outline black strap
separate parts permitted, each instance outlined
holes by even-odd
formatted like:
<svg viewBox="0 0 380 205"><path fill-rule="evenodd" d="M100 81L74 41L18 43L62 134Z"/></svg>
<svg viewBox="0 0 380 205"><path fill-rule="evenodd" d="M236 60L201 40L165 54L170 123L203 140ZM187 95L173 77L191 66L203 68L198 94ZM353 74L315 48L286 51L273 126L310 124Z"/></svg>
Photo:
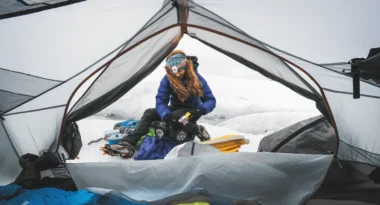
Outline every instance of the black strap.
<svg viewBox="0 0 380 205"><path fill-rule="evenodd" d="M349 62L351 65L351 71L353 79L353 98L356 99L360 98L360 63L365 59L361 58L354 58Z"/></svg>
<svg viewBox="0 0 380 205"><path fill-rule="evenodd" d="M106 138L102 137L102 138L98 138L100 139L90 141L88 144L89 145L93 143L98 142Z"/></svg>
<svg viewBox="0 0 380 205"><path fill-rule="evenodd" d="M353 80L353 98L355 99L360 98L360 71L358 66L352 66Z"/></svg>
<svg viewBox="0 0 380 205"><path fill-rule="evenodd" d="M191 156L193 156L194 152L195 144L194 140L192 143Z"/></svg>

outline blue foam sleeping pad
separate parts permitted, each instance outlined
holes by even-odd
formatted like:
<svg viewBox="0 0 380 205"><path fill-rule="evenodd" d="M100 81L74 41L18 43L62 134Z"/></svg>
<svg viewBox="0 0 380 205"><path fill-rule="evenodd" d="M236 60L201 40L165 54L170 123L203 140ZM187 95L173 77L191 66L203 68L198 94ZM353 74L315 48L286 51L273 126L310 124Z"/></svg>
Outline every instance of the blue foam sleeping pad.
<svg viewBox="0 0 380 205"><path fill-rule="evenodd" d="M58 205L91 205L95 205L99 203L107 205L110 204L137 205L149 205L148 203L144 202L135 201L131 199L122 198L117 196L113 196L110 198L104 198L104 195L91 192L85 189L76 191L67 191L55 188L45 188L29 190L30 189L24 189L20 186L15 184L11 184L4 186L0 186L0 205L53 205L51 204Z"/></svg>
<svg viewBox="0 0 380 205"><path fill-rule="evenodd" d="M75 192L62 190L55 188L44 188L31 190L25 189L24 190L21 186L14 184L4 186L0 186L0 205L7 204L26 204L31 205L35 204L44 205L55 204L59 205L74 204L96 204L96 201L102 196L91 193L86 190L80 190Z"/></svg>

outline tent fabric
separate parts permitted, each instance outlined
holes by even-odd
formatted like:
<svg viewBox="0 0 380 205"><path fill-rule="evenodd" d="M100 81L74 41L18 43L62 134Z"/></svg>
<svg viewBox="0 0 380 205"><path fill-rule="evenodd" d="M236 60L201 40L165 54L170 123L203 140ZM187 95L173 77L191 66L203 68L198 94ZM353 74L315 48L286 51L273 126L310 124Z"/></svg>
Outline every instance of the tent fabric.
<svg viewBox="0 0 380 205"><path fill-rule="evenodd" d="M291 61L307 71L318 83L321 86L326 97L337 125L338 135L342 142L339 146L338 156L344 159L379 165L379 158L375 155L379 154L378 145L371 143L376 139L375 129L370 129L376 126L380 119L375 113L379 113L379 101L375 99L379 97L380 88L363 83L361 89L362 99L355 101L349 98L352 93L352 79L342 74L330 71L321 67L298 58L295 58L285 53L278 50L270 49L274 53ZM244 3L241 2L235 2L232 4L225 1L226 7L214 4L210 4L206 1L198 3L217 12L222 16L230 17L234 24L244 29L251 34L259 32L255 27L244 25L240 19L244 19L243 15L248 16L246 12L254 12L243 8L239 9L239 13L232 17L229 10ZM220 43L216 44L224 38L215 38L216 36L205 39L208 33L192 27L189 32L198 38L200 38L204 41L222 48L228 52L241 53L247 53L252 54L252 52L244 51L234 51L231 46L226 46L227 39L223 41L224 49ZM273 69L273 66L267 66L258 64L266 70ZM245 8L255 8L256 2L251 2L252 6L246 5ZM314 87L310 80L307 76L303 79ZM355 109L359 116L350 114ZM364 110L354 108L364 107L371 108ZM297 69L293 69L301 75L301 71ZM363 156L371 155L371 158L361 157ZM282 73L276 73L276 75L281 77ZM260 45L270 48L267 44ZM261 61L254 59L256 64ZM285 79L290 79L289 76L284 76ZM203 18L203 22L207 22L207 19ZM285 81L294 82L294 79ZM341 106L344 101L344 110ZM212 39L219 39L216 41L212 42ZM244 40L235 35L234 37ZM350 55L347 60L352 59ZM376 4L374 1L369 4ZM260 21L256 23L260 26ZM300 83L296 85L300 88ZM244 4L250 4L245 1ZM351 40L360 40L355 38ZM293 24L285 24L291 26ZM350 146L343 146L346 144ZM375 32L370 35L374 35Z"/></svg>
<svg viewBox="0 0 380 205"><path fill-rule="evenodd" d="M4 128L3 123L0 119L0 174L0 185L11 183L17 176L20 172L21 168L18 163L18 159L19 157L16 151L12 145L9 139L9 137L6 130Z"/></svg>
<svg viewBox="0 0 380 205"><path fill-rule="evenodd" d="M125 93L141 80L149 73L153 71L162 61L170 51L175 48L181 35L179 27L174 27L160 34L159 34L139 45L139 47L131 50L124 55L122 55L110 64L88 90L84 95L84 96L74 107L71 112L71 113L91 102L91 103L98 102L98 106L103 106L103 108L113 102L115 100L107 100L105 104L104 98L109 98L108 95L118 95L116 99L120 98ZM130 69L124 69L126 68L132 68ZM118 92L114 91L118 89ZM121 93L120 90L124 90ZM89 114L95 114L94 112ZM82 118L86 116L81 116Z"/></svg>
<svg viewBox="0 0 380 205"><path fill-rule="evenodd" d="M56 8L62 6L68 5L79 2L83 1L85 0L10 0L6 1L1 1L0 4L0 19L10 18L33 13L38 12L49 9Z"/></svg>
<svg viewBox="0 0 380 205"><path fill-rule="evenodd" d="M97 17L98 23L107 23L111 20L116 20L118 13L112 13L114 17L111 18L104 9L100 10L105 5L99 5L99 8L96 7L98 2L94 1L73 5L77 10L72 11L65 19L58 18L67 11L68 7L55 10L54 14L50 13L40 13L37 15L24 16L21 18L1 21L2 28L16 32L4 32L0 33L3 47L9 50L1 49L0 51L3 65L9 70L6 75L13 75L17 72L21 72L29 75L18 75L13 79L24 79L23 83L18 84L20 88L19 92L25 93L29 90L33 91L34 96L31 97L27 96L13 95L4 99L0 104L5 104L9 105L8 101L12 102L12 106L7 106L7 110L22 102L24 103L8 112L3 116L20 113L18 120L25 121L22 112L30 112L42 109L66 106L66 104L75 87L101 65L105 63L119 51L116 47L127 40L128 32L131 37L137 30L139 22L147 21L149 16L137 18L132 17L144 13L155 12L162 5L152 2L149 7L142 3L137 3L132 6L118 1L113 1L113 3L120 3L121 8L128 8L131 18L137 21L136 27L131 26L117 30L113 29L113 32L117 31L122 34L115 33L112 40L105 42L97 41L105 34L92 32L91 31L99 25L91 23L92 19L82 18L75 17L81 14L81 8L87 4L95 5L94 12L98 12L96 16L102 16L100 12L104 12L103 19ZM11 33L18 35L17 30L25 29L25 27L19 27L16 25L26 25L39 16L39 20L44 15L50 16L39 22L39 27L30 28L30 33L34 33L33 37L25 36L17 40L22 44L23 41L29 46L18 50L26 52L31 48L38 48L43 52L47 51L51 53L49 48L53 47L57 49L55 52L62 51L61 55L52 56L46 55L36 56L30 55L36 59L32 61L25 60L21 62L12 56L15 45L7 39L13 39L8 36ZM90 43L96 48L91 52L80 50L81 46L68 50L67 46L69 43L67 32L59 32L55 31L52 39L38 39L38 32L52 33L51 27L48 26L52 21L61 25L63 25L61 29L71 24L67 22L78 22L82 28L77 30L78 32L74 39L85 37L82 42L83 44ZM62 113L52 119L58 119L53 126L56 130L54 132L59 132L60 121L63 117ZM47 138L57 138L58 134L53 136L47 131L44 135L38 135L42 142ZM22 135L14 135L26 138L32 138L31 134L24 134ZM10 86L9 84L1 84L0 91ZM48 117L45 115L39 115L44 112L38 112L33 116L38 117ZM104 56L104 52L114 49L109 55ZM47 149L51 146L47 144L39 149ZM50 43L40 43L41 41L48 42L51 40L55 42ZM35 129L41 129L42 125L38 126L36 125ZM56 81L41 80L43 79L55 79ZM8 93L1 92L1 95L11 95ZM51 89L52 82L54 82L54 89ZM78 71L78 66L84 66ZM61 38L62 42L55 40ZM90 31L91 35L85 35ZM56 32L62 34L57 36ZM72 17L77 19L72 21ZM60 47L65 48L60 51ZM27 82L29 86L24 86ZM83 71L83 67L88 67L84 70ZM52 142L50 139L45 141ZM82 58L78 58L79 54ZM49 117L53 117L50 113ZM24 100L31 100L27 102Z"/></svg>
<svg viewBox="0 0 380 205"><path fill-rule="evenodd" d="M277 204L281 202L285 204L303 204L319 187L328 169L333 155L317 155L262 153L241 153L224 153L205 156L182 157L168 160L151 160L137 161L129 160L121 162L67 162L67 168L79 189L87 187L99 187L117 190L123 194L135 200L158 200L174 195L190 191L195 188L205 189L211 194L219 195L221 193L226 197L244 200L257 200L263 204ZM273 192L273 184L276 184L276 191ZM278 184L279 180L283 183Z"/></svg>
<svg viewBox="0 0 380 205"><path fill-rule="evenodd" d="M318 93L309 86L309 85L302 82L302 78L299 78L295 72L290 68L281 60L274 56L251 47L244 45L242 45L233 40L224 38L223 40L223 44L220 42L215 44L212 40L215 34L214 34L190 27L188 29L189 33L195 34L199 38L211 44L216 45L219 47L223 46L224 50L234 53L236 53L240 56L253 62L258 66L273 74L275 73L276 75L286 79L296 85L310 92ZM237 30L233 27L229 26L225 21L221 22L206 15L211 13L211 12L194 5L190 4L188 24L193 24L199 26L205 27L222 33L255 45L256 46L265 50L268 50L260 42L254 39L241 31ZM218 36L217 40L222 40L222 38ZM240 49L243 51L237 52L236 50Z"/></svg>
<svg viewBox="0 0 380 205"><path fill-rule="evenodd" d="M0 68L0 76L2 76L0 95L1 99L5 99L0 103L0 113L6 112L20 104L36 96L44 91L53 87L57 85L62 81L55 80L42 78L40 77L8 70ZM27 84L29 86L24 86Z"/></svg>
<svg viewBox="0 0 380 205"><path fill-rule="evenodd" d="M292 69L279 59L271 55L270 54L254 48L243 43L237 42L229 38L210 32L203 30L206 26L201 29L191 27L187 29L193 33L190 36L221 52L252 69L257 71L267 77L283 84L306 98L318 101L321 97L317 90L313 89L311 85L305 82L299 78L297 73L295 73ZM287 81L287 77L294 79L294 81Z"/></svg>
<svg viewBox="0 0 380 205"><path fill-rule="evenodd" d="M4 114L4 116L12 115L20 113L31 112L42 109L51 108L59 106L66 106L67 102L73 91L83 80L85 78L90 75L93 71L93 67L88 68L90 69L85 70L77 75L73 76L70 80L64 82L58 85L52 89L49 89L27 101L18 106L12 108L11 110ZM94 64L94 65L98 65L106 59L110 58L110 55L101 61Z"/></svg>
<svg viewBox="0 0 380 205"><path fill-rule="evenodd" d="M313 76L320 85L330 106L337 128L339 138L342 143L339 143L338 156L343 159L372 164L380 166L380 150L375 140L377 135L376 129L374 129L380 120L380 116L375 113L380 113L380 87L363 81L360 83L361 91L361 99L353 99L352 86L352 78L336 71L332 71L319 65L311 63L285 53L273 49L273 52L286 58L300 66Z"/></svg>
<svg viewBox="0 0 380 205"><path fill-rule="evenodd" d="M14 93L7 91L0 90L0 99L2 99L2 101L0 103L0 112L2 113L24 102L25 102L33 97L31 96L26 95L15 93Z"/></svg>
<svg viewBox="0 0 380 205"><path fill-rule="evenodd" d="M70 112L72 113L84 106L88 103L95 100L109 92L122 83L126 79L132 78L134 75L142 70L148 70L152 71L152 65L157 64L158 60L162 61L163 55L170 50L163 53L164 48L172 47L171 43L173 39L177 38L181 35L177 28L172 28L163 32L144 42L138 45L138 49L133 49L126 53L125 52L134 47L138 43L144 41L149 36L175 25L177 20L177 13L171 4L167 3L138 31L136 35L131 38L125 45L123 49L119 53L119 57L115 60L109 63L105 69L83 95L83 96L73 107ZM146 67L143 69L138 69L141 67ZM105 106L106 106L111 103L106 103ZM133 84L137 84L137 82L133 82ZM155 50L150 48L157 48ZM128 84L132 84L129 81Z"/></svg>
<svg viewBox="0 0 380 205"><path fill-rule="evenodd" d="M323 116L317 116L296 123L288 127L267 136L261 140L258 150L260 152L290 153L309 154L327 154L331 152L336 152L338 140L332 127ZM369 176L369 173L373 171L375 167L363 164L339 159L339 163L336 159L333 161L321 186L312 197L312 199L354 200L374 204L380 204L380 197L376 194L380 189L380 185L375 183Z"/></svg>
<svg viewBox="0 0 380 205"><path fill-rule="evenodd" d="M0 26L5 32L0 32L0 56L2 79L6 76L21 83L13 86L3 80L0 86L0 113L6 134L0 134L3 139L7 138L17 156L28 153L38 154L44 149L57 150L62 124L65 120L77 121L96 113L117 100L153 71L169 52L175 48L184 33L225 54L243 64L284 85L303 96L315 101L318 107L336 130L336 135L339 139L337 154L340 159L380 166L380 149L377 142L376 128L380 119L379 111L380 87L361 81L361 99L352 99L352 78L333 69L316 64L275 48L263 41L273 42L281 48L287 38L303 38L309 41L316 35L326 35L326 39L338 39L343 41L321 42L320 47L309 49L302 55L309 59L318 60L317 54L324 52L324 56L349 60L359 51L367 52L368 47L378 42L379 32L366 24L357 21L354 17L365 13L367 22L372 22L378 15L378 1L371 1L364 4L355 2L339 4L341 8L337 11L332 8L319 7L296 0L288 2L293 8L301 4L306 9L281 9L271 6L272 11L265 12L260 9L267 7L266 3L238 0L230 2L226 1L215 2L207 0L199 1L156 1L108 0L106 5L102 0L91 0L53 10L1 20ZM327 15L317 15L330 21L332 12L342 12L346 18L334 20L331 24L348 26L360 30L367 30L365 39L354 31L350 32L338 28L322 29L307 14L314 10ZM294 29L291 35L279 36L277 40L273 35ZM308 35L293 35L305 27L309 29ZM338 49L330 52L328 45L336 45ZM3 158L1 164L16 165ZM266 27L273 28L272 32L261 33ZM265 19L274 13L282 14L271 19ZM250 17L256 13L266 18ZM6 172L5 178L12 177L11 172ZM291 50L292 53L299 54L299 50ZM86 6L91 6L91 11L86 10ZM356 27L346 24L352 22ZM356 8L355 13L349 8ZM278 5L284 4L278 0Z"/></svg>
<svg viewBox="0 0 380 205"><path fill-rule="evenodd" d="M124 47L126 43L140 28L162 5L158 1L135 3L132 4L127 1L113 0L106 5L102 5L102 1L95 0L57 9L23 17L0 21L0 26L9 32L1 32L0 37L2 46L0 50L2 67L12 71L20 72L49 79L53 79L65 82L56 88L59 89L74 79L78 79L77 76L86 72L84 75L80 76L78 81L69 86L58 91L48 92L51 96L47 97L49 100L40 96L42 100L35 101L37 106L25 106L14 112L20 112L65 104L76 86L85 78L116 54L118 46ZM119 26L125 23L124 18L134 19L134 23L127 26ZM70 93L59 95L63 99L57 99L57 94L67 91ZM30 35L24 35L24 31L27 28ZM18 60L16 56L23 56L23 61ZM83 18L83 12L86 12L88 17ZM91 6L92 10L85 9L87 6ZM51 99L55 99L59 102L51 102ZM112 31L112 38L108 35ZM96 48L89 51L89 47ZM118 10L112 6L117 5ZM98 39L106 39L104 42ZM101 62L93 63L99 60L100 58ZM37 47L39 52L34 51ZM104 31L100 32L99 27ZM61 18L61 16L66 16L66 18ZM72 31L67 34L67 30ZM0 90L4 90L1 85ZM51 24L58 25L53 27Z"/></svg>
<svg viewBox="0 0 380 205"><path fill-rule="evenodd" d="M273 152L290 153L313 154L328 154L328 151L336 152L338 142L336 137L335 132L331 125L327 122L325 117L321 116L316 116L311 118L301 121L281 130L267 136L262 139L259 146L258 151L261 152Z"/></svg>
<svg viewBox="0 0 380 205"><path fill-rule="evenodd" d="M58 139L61 123L64 113L65 107L58 107L56 108L48 109L37 111L5 116L3 122L8 132L11 141L16 150L18 155L21 156L28 153L39 155L41 154L43 150L50 150L54 151L58 143Z"/></svg>
<svg viewBox="0 0 380 205"><path fill-rule="evenodd" d="M346 62L342 63L337 63L323 64L319 64L322 66L329 69L342 73L347 75L351 75L348 73L351 73L351 64L350 64ZM372 79L366 79L362 78L360 79L361 83L368 83L378 87L380 87L380 84ZM374 78L376 79L375 75ZM377 58L379 58L378 56Z"/></svg>
<svg viewBox="0 0 380 205"><path fill-rule="evenodd" d="M57 147L62 121L67 103L75 88L86 78L112 58L123 49L128 41L155 12L162 6L162 2L154 1L135 2L120 0L111 0L105 5L100 1L94 0L61 8L32 15L23 16L0 21L0 25L5 32L0 32L0 54L1 67L6 69L7 74L11 74L24 82L11 89L19 88L18 92L25 93L32 91L34 96L29 97L3 91L9 88L9 84L0 84L1 97L6 94L6 98L0 98L0 105L6 105L7 112L0 115L9 134L10 143L14 146L18 156L28 153L39 154L43 150L49 149L55 151ZM8 159L2 159L1 164L8 164L14 166L9 170L19 170L19 164L6 161L13 160L12 156ZM119 26L125 23L125 18L133 19L134 23L127 26ZM4 178L13 178L16 174L8 172L3 172ZM87 12L88 18L83 18L83 11ZM30 35L23 35L26 28ZM92 11L88 10L85 6L92 6ZM99 26L105 31L99 33ZM18 59L19 55L23 56L23 60ZM108 39L103 42L98 39ZM36 47L41 52L35 52ZM112 38L108 35L112 31ZM92 47L91 51L86 49Z"/></svg>
<svg viewBox="0 0 380 205"><path fill-rule="evenodd" d="M49 88L60 83L61 81L54 80L50 79L46 79L39 77L21 73L19 73L0 68L0 75L4 78L2 82L1 83L2 89L10 92L17 93L24 95L33 96L37 95ZM26 87L22 85L28 84L30 85Z"/></svg>

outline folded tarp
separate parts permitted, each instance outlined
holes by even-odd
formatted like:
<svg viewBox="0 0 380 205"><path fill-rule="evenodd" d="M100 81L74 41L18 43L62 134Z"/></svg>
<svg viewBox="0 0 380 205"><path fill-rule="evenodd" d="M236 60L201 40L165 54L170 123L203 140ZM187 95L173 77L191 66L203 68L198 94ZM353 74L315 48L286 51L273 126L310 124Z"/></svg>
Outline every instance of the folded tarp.
<svg viewBox="0 0 380 205"><path fill-rule="evenodd" d="M174 195L188 192L196 188L203 188L213 195L221 195L225 197L242 200L256 200L265 205L289 204L296 205L305 203L320 186L326 174L333 157L332 155L316 155L273 153L241 153L220 153L204 156L195 156L161 160L145 160L141 161L127 160L119 162L82 162L71 163L67 160L67 167L76 185L80 189L91 187L97 187L119 191L134 200L142 200L153 201L163 199Z"/></svg>

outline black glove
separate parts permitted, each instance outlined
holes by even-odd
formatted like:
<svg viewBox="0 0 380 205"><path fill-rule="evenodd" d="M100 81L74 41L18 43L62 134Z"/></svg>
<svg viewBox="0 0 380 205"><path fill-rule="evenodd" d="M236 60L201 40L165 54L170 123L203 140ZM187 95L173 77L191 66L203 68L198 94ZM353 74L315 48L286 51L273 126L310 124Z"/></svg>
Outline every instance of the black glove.
<svg viewBox="0 0 380 205"><path fill-rule="evenodd" d="M178 129L177 130L181 128L182 124L178 121L178 118L176 118L172 115L174 114L169 114L165 117L165 121L174 129Z"/></svg>
<svg viewBox="0 0 380 205"><path fill-rule="evenodd" d="M193 133L197 131L198 130L198 126L197 124L190 121L184 126L183 131L184 131L188 133Z"/></svg>
<svg viewBox="0 0 380 205"><path fill-rule="evenodd" d="M205 127L201 125L199 125L198 127L199 129L199 133L198 131L197 136L202 142L205 141L210 140L211 138L209 133Z"/></svg>
<svg viewBox="0 0 380 205"><path fill-rule="evenodd" d="M191 114L189 118L189 121L193 122L197 122L195 121L199 120L200 117L203 116L203 113L201 109L198 109L190 112Z"/></svg>

